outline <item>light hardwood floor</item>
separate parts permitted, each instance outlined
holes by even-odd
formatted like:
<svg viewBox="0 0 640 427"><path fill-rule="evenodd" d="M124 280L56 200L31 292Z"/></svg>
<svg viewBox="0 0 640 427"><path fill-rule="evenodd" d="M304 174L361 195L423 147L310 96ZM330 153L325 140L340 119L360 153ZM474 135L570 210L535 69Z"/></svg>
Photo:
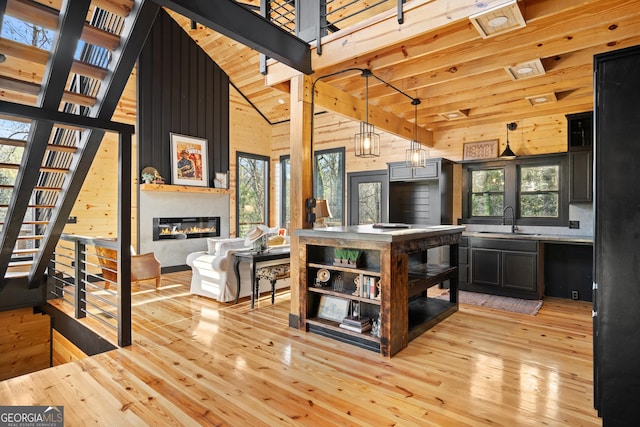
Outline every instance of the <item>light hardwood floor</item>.
<svg viewBox="0 0 640 427"><path fill-rule="evenodd" d="M0 382L0 402L4 405L64 405L66 426L191 425L272 426L289 425L358 426L468 426L491 425L516 426L581 426L602 425L593 408L591 314L591 304L548 297L537 316L519 315L461 304L460 311L411 342L409 346L391 359L342 343L288 327L289 292L278 293L274 306L266 293L252 311L247 300L237 305L223 304L189 294L190 271L164 275L161 287L156 291L152 282L140 285L141 292L134 292L133 346Z"/></svg>

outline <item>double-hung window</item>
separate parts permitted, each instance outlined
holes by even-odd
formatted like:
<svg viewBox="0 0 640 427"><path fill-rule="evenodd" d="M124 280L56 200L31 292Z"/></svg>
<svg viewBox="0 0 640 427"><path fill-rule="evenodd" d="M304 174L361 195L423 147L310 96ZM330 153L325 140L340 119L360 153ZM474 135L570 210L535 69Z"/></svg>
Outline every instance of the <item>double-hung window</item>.
<svg viewBox="0 0 640 427"><path fill-rule="evenodd" d="M319 151L314 152L315 163L314 188L315 199L326 199L331 213L331 218L327 218L324 222L328 225L345 225L344 211L345 149L343 148L332 149Z"/></svg>
<svg viewBox="0 0 640 427"><path fill-rule="evenodd" d="M463 222L473 224L499 224L503 222L504 209L510 206L514 209L517 224L526 225L568 226L568 192L565 174L566 164L566 154L553 154L509 160L495 160L483 162L470 162L463 165Z"/></svg>
<svg viewBox="0 0 640 427"><path fill-rule="evenodd" d="M246 153L237 152L236 175L237 179L236 198L236 235L240 237L245 236L248 230L258 225L269 223L269 157Z"/></svg>

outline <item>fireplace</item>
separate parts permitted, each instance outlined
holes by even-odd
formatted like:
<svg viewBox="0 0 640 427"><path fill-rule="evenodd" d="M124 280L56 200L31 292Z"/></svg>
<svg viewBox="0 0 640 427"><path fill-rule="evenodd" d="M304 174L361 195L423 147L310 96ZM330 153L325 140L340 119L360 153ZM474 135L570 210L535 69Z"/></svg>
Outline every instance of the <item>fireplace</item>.
<svg viewBox="0 0 640 427"><path fill-rule="evenodd" d="M175 217L173 218L153 218L153 241L169 239L186 239L208 237L215 237L220 236L220 217Z"/></svg>

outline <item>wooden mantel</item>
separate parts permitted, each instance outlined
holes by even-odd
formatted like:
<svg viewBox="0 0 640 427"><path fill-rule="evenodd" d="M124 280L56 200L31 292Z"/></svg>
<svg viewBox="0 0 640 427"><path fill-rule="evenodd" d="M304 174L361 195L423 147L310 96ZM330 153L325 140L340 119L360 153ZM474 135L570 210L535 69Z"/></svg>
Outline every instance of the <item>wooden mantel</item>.
<svg viewBox="0 0 640 427"><path fill-rule="evenodd" d="M174 192L189 193L223 194L224 195L229 194L229 189L215 188L203 187L191 186L179 185L157 184L140 184L140 190L143 191Z"/></svg>

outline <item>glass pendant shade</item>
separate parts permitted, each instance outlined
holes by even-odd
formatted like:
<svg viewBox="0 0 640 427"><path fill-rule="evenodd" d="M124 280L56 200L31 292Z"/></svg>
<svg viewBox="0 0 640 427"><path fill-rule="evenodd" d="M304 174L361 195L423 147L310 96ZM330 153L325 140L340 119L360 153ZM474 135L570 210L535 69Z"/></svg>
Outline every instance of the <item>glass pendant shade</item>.
<svg viewBox="0 0 640 427"><path fill-rule="evenodd" d="M365 105L365 121L360 123L360 132L354 135L354 148L355 156L364 158L371 157L380 157L380 135L376 133L374 125L368 122L368 77L372 74L370 70L363 70L362 75L366 80Z"/></svg>
<svg viewBox="0 0 640 427"><path fill-rule="evenodd" d="M366 122L360 122L360 132L354 135L354 149L356 157L376 157L380 156L380 135L375 132L375 126Z"/></svg>
<svg viewBox="0 0 640 427"><path fill-rule="evenodd" d="M410 149L406 150L406 156L405 163L406 167L417 168L421 168L426 167L426 163L427 157L426 150L422 148L421 144L416 140L411 141Z"/></svg>
<svg viewBox="0 0 640 427"><path fill-rule="evenodd" d="M426 167L427 153L418 140L417 108L417 106L422 102L417 98L412 99L412 105L414 105L415 112L414 125L414 131L415 137L410 143L410 148L406 150L406 154L405 163L406 167L417 168L422 168Z"/></svg>

